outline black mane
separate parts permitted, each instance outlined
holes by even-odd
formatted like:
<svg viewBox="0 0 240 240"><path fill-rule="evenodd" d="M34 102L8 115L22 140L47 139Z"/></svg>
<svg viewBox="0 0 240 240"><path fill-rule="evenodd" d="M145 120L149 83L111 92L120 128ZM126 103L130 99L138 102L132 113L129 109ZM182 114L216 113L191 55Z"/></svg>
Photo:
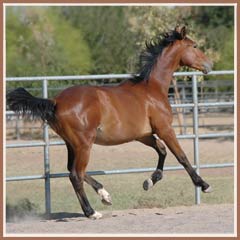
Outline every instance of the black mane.
<svg viewBox="0 0 240 240"><path fill-rule="evenodd" d="M130 79L133 83L138 83L144 80L148 80L151 71L155 64L158 57L162 52L164 48L173 43L177 40L181 40L182 38L181 34L177 31L176 30L172 30L172 31L165 33L161 34L155 39L148 41L145 42L146 47L145 49L141 54L139 60L139 75L134 75L134 78Z"/></svg>

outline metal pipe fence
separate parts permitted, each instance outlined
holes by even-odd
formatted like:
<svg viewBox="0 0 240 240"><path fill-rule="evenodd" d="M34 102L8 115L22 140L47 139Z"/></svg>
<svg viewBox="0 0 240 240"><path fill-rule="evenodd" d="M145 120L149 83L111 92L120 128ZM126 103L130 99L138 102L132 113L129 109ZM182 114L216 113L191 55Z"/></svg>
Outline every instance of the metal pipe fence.
<svg viewBox="0 0 240 240"><path fill-rule="evenodd" d="M230 137L234 137L234 132L199 134L198 130L199 126L198 119L198 112L200 107L225 107L234 106L234 102L222 102L200 103L198 101L198 88L197 77L204 74L200 72L178 72L174 73L174 77L185 76L191 76L192 78L193 103L177 104L171 104L172 108L193 108L193 134L186 134L177 136L178 139L193 139L194 143L194 168L199 174L200 169L209 168L216 168L233 167L235 163L207 164L201 165L199 157L199 139L209 138ZM49 141L49 134L48 125L44 123L43 132L43 141L27 143L10 144L6 144L6 148L42 147L43 147L44 163L44 175L24 176L7 177L6 182L44 179L45 183L45 208L46 214L51 214L51 202L50 179L53 178L67 177L69 173L59 173L51 174L50 169L49 149L51 146L64 145L64 141ZM48 95L48 81L61 80L87 80L118 79L129 79L134 76L131 74L105 74L103 75L91 75L69 76L58 76L24 77L12 77L6 78L6 81L12 82L19 81L42 81L42 96L47 99ZM104 171L91 171L87 174L94 175L100 175L121 174L134 173L151 172L155 170L155 168L136 168L131 169L120 169ZM213 71L208 74L210 75L233 75L234 71ZM200 188L195 186L195 203L199 205L201 201L200 196ZM183 166L165 166L163 171L169 171L182 170ZM6 114L14 114L10 111L7 111Z"/></svg>

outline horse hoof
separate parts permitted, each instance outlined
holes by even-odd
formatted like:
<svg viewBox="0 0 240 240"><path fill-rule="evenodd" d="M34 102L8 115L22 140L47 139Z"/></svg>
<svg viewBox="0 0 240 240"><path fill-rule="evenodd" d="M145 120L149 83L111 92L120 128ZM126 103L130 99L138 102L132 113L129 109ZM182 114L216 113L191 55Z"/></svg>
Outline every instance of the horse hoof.
<svg viewBox="0 0 240 240"><path fill-rule="evenodd" d="M211 186L210 186L206 189L202 191L205 193L211 193L213 191Z"/></svg>
<svg viewBox="0 0 240 240"><path fill-rule="evenodd" d="M143 185L143 189L146 191L150 189L153 185L153 183L151 179L148 179L144 181Z"/></svg>
<svg viewBox="0 0 240 240"><path fill-rule="evenodd" d="M90 215L89 218L94 220L102 218L102 214L96 211L95 210L94 214Z"/></svg>
<svg viewBox="0 0 240 240"><path fill-rule="evenodd" d="M111 206L112 204L111 199L109 200L103 199L101 200L104 205Z"/></svg>
<svg viewBox="0 0 240 240"><path fill-rule="evenodd" d="M101 199L103 204L108 205L112 205L112 202L110 194L103 188L102 188L98 190L98 193Z"/></svg>

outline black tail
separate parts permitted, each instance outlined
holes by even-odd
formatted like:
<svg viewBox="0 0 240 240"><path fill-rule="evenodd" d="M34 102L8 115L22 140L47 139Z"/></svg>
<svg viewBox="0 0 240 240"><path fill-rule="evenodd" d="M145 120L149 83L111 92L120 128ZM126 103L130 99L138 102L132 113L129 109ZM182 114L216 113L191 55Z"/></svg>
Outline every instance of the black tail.
<svg viewBox="0 0 240 240"><path fill-rule="evenodd" d="M7 97L7 104L10 110L11 110L20 114L25 115L31 116L34 119L39 119L39 118L50 123L55 121L55 105L53 101L52 100L39 98L33 96L23 88L18 88L13 91L7 94L6 99Z"/></svg>

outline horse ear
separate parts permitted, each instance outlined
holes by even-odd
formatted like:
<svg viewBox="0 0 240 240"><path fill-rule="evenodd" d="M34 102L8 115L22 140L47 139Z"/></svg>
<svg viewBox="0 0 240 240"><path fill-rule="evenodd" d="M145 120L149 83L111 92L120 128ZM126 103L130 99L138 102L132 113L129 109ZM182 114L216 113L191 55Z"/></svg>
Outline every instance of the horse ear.
<svg viewBox="0 0 240 240"><path fill-rule="evenodd" d="M186 36L186 28L187 27L183 26L180 31L180 33L183 40Z"/></svg>

